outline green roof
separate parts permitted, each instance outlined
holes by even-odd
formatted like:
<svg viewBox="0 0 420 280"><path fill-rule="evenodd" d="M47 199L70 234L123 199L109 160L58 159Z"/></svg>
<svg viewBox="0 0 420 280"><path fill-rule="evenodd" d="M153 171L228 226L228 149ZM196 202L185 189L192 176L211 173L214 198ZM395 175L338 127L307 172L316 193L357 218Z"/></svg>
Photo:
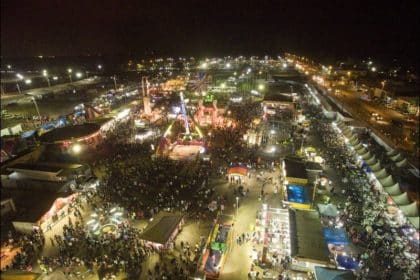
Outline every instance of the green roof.
<svg viewBox="0 0 420 280"><path fill-rule="evenodd" d="M314 210L293 209L289 209L290 229L291 253L292 257L298 258L320 263L325 263L329 262L328 254L329 254L327 246L325 241L321 224L318 212Z"/></svg>
<svg viewBox="0 0 420 280"><path fill-rule="evenodd" d="M155 219L155 221L148 225L144 232L141 234L140 238L146 241L149 241L161 244L166 244L172 234L183 219L183 215L179 214L165 213L160 213Z"/></svg>

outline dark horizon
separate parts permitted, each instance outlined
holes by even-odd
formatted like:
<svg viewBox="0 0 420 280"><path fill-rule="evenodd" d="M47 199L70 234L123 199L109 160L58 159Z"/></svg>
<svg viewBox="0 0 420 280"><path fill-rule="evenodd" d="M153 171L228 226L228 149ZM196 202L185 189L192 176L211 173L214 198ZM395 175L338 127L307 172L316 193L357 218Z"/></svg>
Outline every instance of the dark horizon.
<svg viewBox="0 0 420 280"><path fill-rule="evenodd" d="M418 32L419 28L418 13L419 5L417 1L407 1L400 3L385 3L381 1L370 1L366 3L359 1L351 1L351 3L316 1L293 2L253 1L245 3L241 1L214 1L210 4L197 1L151 1L127 2L123 5L113 1L74 1L70 2L54 1L44 1L40 2L24 1L18 2L6 0L1 2L1 24L2 58L18 57L49 56L125 56L134 58L164 56L186 56L209 57L231 55L276 55L289 52L307 56L321 61L337 59L373 57L382 60L391 60L395 58L407 65L416 65L418 61Z"/></svg>

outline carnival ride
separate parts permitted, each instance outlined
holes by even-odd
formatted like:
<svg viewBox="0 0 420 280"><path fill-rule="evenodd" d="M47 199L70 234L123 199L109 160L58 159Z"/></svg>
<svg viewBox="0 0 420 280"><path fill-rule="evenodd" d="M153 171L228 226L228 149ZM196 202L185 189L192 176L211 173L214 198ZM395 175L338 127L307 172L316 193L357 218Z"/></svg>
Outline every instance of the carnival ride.
<svg viewBox="0 0 420 280"><path fill-rule="evenodd" d="M93 236L97 236L102 235L111 234L117 237L120 235L119 229L119 225L125 221L124 215L124 211L119 207L113 207L115 208L104 210L106 209L97 209L97 211L90 215L90 220L86 224L87 229L89 233Z"/></svg>
<svg viewBox="0 0 420 280"><path fill-rule="evenodd" d="M146 121L152 123L154 123L162 119L162 112L163 111L158 108L153 108L152 110L152 104L150 90L150 84L147 77L143 76L141 81L141 85L143 98L143 110L139 116L141 120Z"/></svg>
<svg viewBox="0 0 420 280"><path fill-rule="evenodd" d="M201 126L209 126L213 127L228 126L232 126L232 121L223 116L224 109L217 108L217 100L213 99L213 95L209 95L204 99L200 99L198 103L198 107L196 112L194 115L194 121Z"/></svg>
<svg viewBox="0 0 420 280"><path fill-rule="evenodd" d="M209 83L210 83L211 79L211 78L208 74L201 72L197 73L197 74L195 79L190 79L187 84L187 88L191 91L201 95L205 92L207 91Z"/></svg>
<svg viewBox="0 0 420 280"><path fill-rule="evenodd" d="M165 132L160 142L156 153L161 156L168 156L172 159L176 160L189 159L193 159L197 157L197 155L205 152L205 141L200 130L188 116L186 110L184 97L182 91L180 94L180 111L176 118L169 126Z"/></svg>

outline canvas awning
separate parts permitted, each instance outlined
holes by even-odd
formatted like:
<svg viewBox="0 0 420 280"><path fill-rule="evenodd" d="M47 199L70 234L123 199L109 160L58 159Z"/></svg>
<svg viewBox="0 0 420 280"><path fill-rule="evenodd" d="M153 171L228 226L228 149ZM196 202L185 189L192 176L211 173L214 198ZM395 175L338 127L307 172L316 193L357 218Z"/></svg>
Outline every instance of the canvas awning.
<svg viewBox="0 0 420 280"><path fill-rule="evenodd" d="M418 230L419 230L419 217L417 216L415 217L407 217L407 218L412 225Z"/></svg>
<svg viewBox="0 0 420 280"><path fill-rule="evenodd" d="M416 202L412 202L412 203L407 205L403 205L399 206L400 210L404 213L406 217L415 217L419 218L419 214L417 204Z"/></svg>
<svg viewBox="0 0 420 280"><path fill-rule="evenodd" d="M407 159L404 158L404 159L400 161L395 163L397 167L402 167L406 166L408 162L407 163Z"/></svg>
<svg viewBox="0 0 420 280"><path fill-rule="evenodd" d="M362 155L368 152L368 150L363 146L359 149L355 151L360 155Z"/></svg>
<svg viewBox="0 0 420 280"><path fill-rule="evenodd" d="M388 176L388 174L385 169L386 168L382 168L381 170L374 172L375 177L379 180L384 178Z"/></svg>
<svg viewBox="0 0 420 280"><path fill-rule="evenodd" d="M339 213L335 205L331 204L317 204L318 208L321 215L331 217L337 217Z"/></svg>
<svg viewBox="0 0 420 280"><path fill-rule="evenodd" d="M360 143L358 143L355 145L354 146L354 150L358 151L360 149L363 147L362 143L358 142Z"/></svg>
<svg viewBox="0 0 420 280"><path fill-rule="evenodd" d="M376 162L371 165L370 164L370 169L374 172L380 171L381 169L380 161L376 161Z"/></svg>
<svg viewBox="0 0 420 280"><path fill-rule="evenodd" d="M353 142L354 143L358 142L358 139L356 134L354 134L350 137L349 141L353 146Z"/></svg>
<svg viewBox="0 0 420 280"><path fill-rule="evenodd" d="M390 157L391 160L395 162L403 160L403 158L399 152L397 155Z"/></svg>
<svg viewBox="0 0 420 280"><path fill-rule="evenodd" d="M372 157L372 153L371 155L370 151L367 152L363 154L361 154L361 158L364 160L366 160Z"/></svg>
<svg viewBox="0 0 420 280"><path fill-rule="evenodd" d="M370 165L376 162L376 156L374 155L370 158L365 160L365 163L369 165Z"/></svg>
<svg viewBox="0 0 420 280"><path fill-rule="evenodd" d="M383 179L379 180L379 181L383 187L387 187L391 186L395 184L393 180L392 175L389 175L389 176Z"/></svg>
<svg viewBox="0 0 420 280"><path fill-rule="evenodd" d="M402 193L399 186L399 183L397 183L389 187L384 187L385 192L389 194L390 195L398 195Z"/></svg>
<svg viewBox="0 0 420 280"><path fill-rule="evenodd" d="M403 205L407 205L410 204L411 201L410 201L406 192L405 192L398 195L391 195L391 197L395 204L397 204L399 206Z"/></svg>
<svg viewBox="0 0 420 280"><path fill-rule="evenodd" d="M238 166L234 166L236 167L231 167L229 168L227 173L230 175L234 175L247 176L248 174L248 169L246 167Z"/></svg>
<svg viewBox="0 0 420 280"><path fill-rule="evenodd" d="M387 151L386 154L388 157L391 157L397 154L397 151L394 149L390 150L392 151Z"/></svg>

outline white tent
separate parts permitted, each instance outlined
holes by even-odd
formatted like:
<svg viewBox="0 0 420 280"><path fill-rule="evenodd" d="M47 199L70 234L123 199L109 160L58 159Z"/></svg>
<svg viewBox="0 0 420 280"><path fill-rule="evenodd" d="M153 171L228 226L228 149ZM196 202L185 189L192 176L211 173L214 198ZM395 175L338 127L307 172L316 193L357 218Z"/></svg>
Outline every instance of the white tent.
<svg viewBox="0 0 420 280"><path fill-rule="evenodd" d="M356 151L362 148L363 146L360 142L358 143L353 146L354 147L354 151L355 149Z"/></svg>
<svg viewBox="0 0 420 280"><path fill-rule="evenodd" d="M326 216L333 217L337 217L339 213L335 205L331 204L318 204L318 208L321 215Z"/></svg>
<svg viewBox="0 0 420 280"><path fill-rule="evenodd" d="M353 147L359 144L360 143L358 139L357 138L353 140L350 140L349 142Z"/></svg>
<svg viewBox="0 0 420 280"><path fill-rule="evenodd" d="M390 157L391 160L395 162L397 161L401 161L403 158L399 152L397 155Z"/></svg>
<svg viewBox="0 0 420 280"><path fill-rule="evenodd" d="M352 131L351 130L349 131L344 131L343 133L347 138L351 138L353 135Z"/></svg>
<svg viewBox="0 0 420 280"><path fill-rule="evenodd" d="M381 169L380 161L377 161L371 165L369 165L372 171L375 172L380 171Z"/></svg>
<svg viewBox="0 0 420 280"><path fill-rule="evenodd" d="M419 214L417 204L416 202L412 202L412 203L407 205L403 205L399 206L400 210L404 213L406 217L415 217L419 218Z"/></svg>
<svg viewBox="0 0 420 280"><path fill-rule="evenodd" d="M406 166L408 162L407 163L407 159L404 158L404 159L395 163L397 167L404 167Z"/></svg>
<svg viewBox="0 0 420 280"><path fill-rule="evenodd" d="M398 205L398 206L407 205L411 202L406 192L405 192L398 195L391 195L392 200L393 198L394 203Z"/></svg>
<svg viewBox="0 0 420 280"><path fill-rule="evenodd" d="M361 149L356 150L359 155L360 155L364 154L369 151L363 146Z"/></svg>
<svg viewBox="0 0 420 280"><path fill-rule="evenodd" d="M354 134L349 138L349 142L351 143L355 141L355 140L359 140L358 139L356 134Z"/></svg>
<svg viewBox="0 0 420 280"><path fill-rule="evenodd" d="M383 187L389 187L395 184L393 180L392 175L389 175L389 176L383 179L380 179L379 181Z"/></svg>
<svg viewBox="0 0 420 280"><path fill-rule="evenodd" d="M387 172L386 172L385 168L382 168L381 170L374 172L375 177L379 180L384 178L388 176Z"/></svg>
<svg viewBox="0 0 420 280"><path fill-rule="evenodd" d="M407 218L412 225L418 230L419 230L419 217L417 216L413 217L407 217Z"/></svg>
<svg viewBox="0 0 420 280"><path fill-rule="evenodd" d="M376 162L376 156L374 155L368 159L365 160L365 163L369 165L370 165Z"/></svg>
<svg viewBox="0 0 420 280"><path fill-rule="evenodd" d="M385 192L392 196L393 195L398 195L402 193L399 186L399 183L397 183L392 186L386 187L384 187Z"/></svg>
<svg viewBox="0 0 420 280"><path fill-rule="evenodd" d="M366 160L372 157L372 153L371 155L370 151L365 152L367 153L361 154L360 154L363 160Z"/></svg>
<svg viewBox="0 0 420 280"><path fill-rule="evenodd" d="M397 154L397 151L393 149L394 150L389 151L386 153L388 157L391 157Z"/></svg>

